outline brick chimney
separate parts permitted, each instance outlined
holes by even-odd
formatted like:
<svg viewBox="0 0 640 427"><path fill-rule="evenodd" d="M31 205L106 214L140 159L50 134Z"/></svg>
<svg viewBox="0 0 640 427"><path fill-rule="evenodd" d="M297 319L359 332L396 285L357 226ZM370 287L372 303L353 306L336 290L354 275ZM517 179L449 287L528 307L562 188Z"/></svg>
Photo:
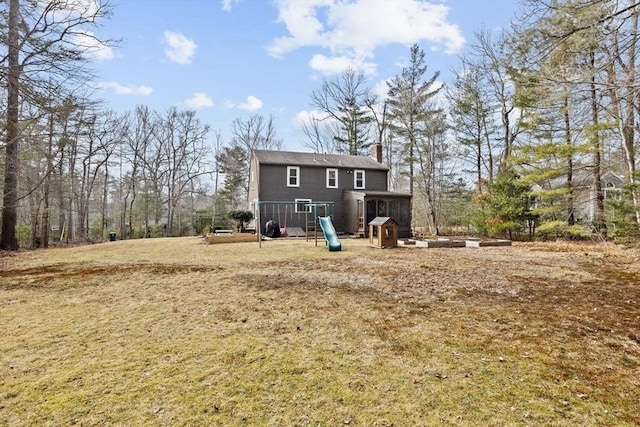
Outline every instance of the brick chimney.
<svg viewBox="0 0 640 427"><path fill-rule="evenodd" d="M372 145L370 149L371 157L379 163L382 163L382 144L378 143L373 145Z"/></svg>

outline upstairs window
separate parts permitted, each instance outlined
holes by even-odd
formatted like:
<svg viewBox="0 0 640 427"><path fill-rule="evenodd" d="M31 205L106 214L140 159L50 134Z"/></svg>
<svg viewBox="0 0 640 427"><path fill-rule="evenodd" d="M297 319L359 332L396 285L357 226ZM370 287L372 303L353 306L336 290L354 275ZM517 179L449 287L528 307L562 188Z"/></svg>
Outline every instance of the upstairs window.
<svg viewBox="0 0 640 427"><path fill-rule="evenodd" d="M326 187L329 188L338 188L338 169L335 169L329 168L327 169L326 170Z"/></svg>
<svg viewBox="0 0 640 427"><path fill-rule="evenodd" d="M287 187L299 187L300 185L300 168L296 166L288 166L287 169Z"/></svg>
<svg viewBox="0 0 640 427"><path fill-rule="evenodd" d="M354 189L365 189L365 171L363 170L354 170Z"/></svg>

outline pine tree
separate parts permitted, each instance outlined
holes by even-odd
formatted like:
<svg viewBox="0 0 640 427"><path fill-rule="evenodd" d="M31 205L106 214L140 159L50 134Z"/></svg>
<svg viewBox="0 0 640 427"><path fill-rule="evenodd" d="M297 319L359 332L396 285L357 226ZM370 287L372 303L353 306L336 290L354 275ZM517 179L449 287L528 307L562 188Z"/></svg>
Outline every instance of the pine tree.
<svg viewBox="0 0 640 427"><path fill-rule="evenodd" d="M431 77L425 80L427 69L424 52L416 43L410 47L410 58L409 65L403 68L401 74L388 82L388 96L387 100L389 116L389 129L396 136L395 140L401 141L402 147L401 152L408 167L409 191L413 195L416 170L417 154L417 147L422 141L429 126L429 122L438 111L430 101L443 87L436 88L434 84L440 73L436 71Z"/></svg>

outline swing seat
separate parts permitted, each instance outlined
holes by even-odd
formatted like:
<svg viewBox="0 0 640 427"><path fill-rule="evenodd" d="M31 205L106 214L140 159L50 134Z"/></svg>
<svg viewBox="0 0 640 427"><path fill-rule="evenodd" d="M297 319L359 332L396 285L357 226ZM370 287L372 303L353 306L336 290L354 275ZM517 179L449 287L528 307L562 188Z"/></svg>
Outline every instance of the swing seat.
<svg viewBox="0 0 640 427"><path fill-rule="evenodd" d="M283 237L287 236L286 235L286 227L280 227L280 235Z"/></svg>

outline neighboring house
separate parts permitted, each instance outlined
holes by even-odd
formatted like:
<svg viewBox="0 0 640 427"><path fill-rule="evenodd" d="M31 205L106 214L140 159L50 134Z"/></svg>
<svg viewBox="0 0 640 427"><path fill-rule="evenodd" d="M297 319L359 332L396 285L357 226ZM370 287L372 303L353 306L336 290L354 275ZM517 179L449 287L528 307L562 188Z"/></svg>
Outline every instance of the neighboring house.
<svg viewBox="0 0 640 427"><path fill-rule="evenodd" d="M260 226L262 231L267 221L271 218L279 222L281 226L305 228L313 202L333 202L331 212L318 211L319 215L331 214L335 229L346 234L363 235L367 234L367 224L377 216L392 217L398 224L399 237L409 237L411 230L411 195L387 191L387 186L389 169L382 164L382 147L378 145L372 148L372 157L328 154L259 150L253 150L251 154L248 197L251 210L258 216L257 207L260 206ZM288 202L277 204L268 202Z"/></svg>
<svg viewBox="0 0 640 427"><path fill-rule="evenodd" d="M577 223L589 223L595 220L597 197L594 182L593 174L586 172L576 172L572 179L574 199L574 216ZM625 182L625 177L610 171L601 174L601 187L603 191L605 200L614 199L619 201L622 197L622 189ZM562 188L566 186L566 176L562 176L549 181L545 188L550 189ZM535 185L532 190L542 189L543 187Z"/></svg>

